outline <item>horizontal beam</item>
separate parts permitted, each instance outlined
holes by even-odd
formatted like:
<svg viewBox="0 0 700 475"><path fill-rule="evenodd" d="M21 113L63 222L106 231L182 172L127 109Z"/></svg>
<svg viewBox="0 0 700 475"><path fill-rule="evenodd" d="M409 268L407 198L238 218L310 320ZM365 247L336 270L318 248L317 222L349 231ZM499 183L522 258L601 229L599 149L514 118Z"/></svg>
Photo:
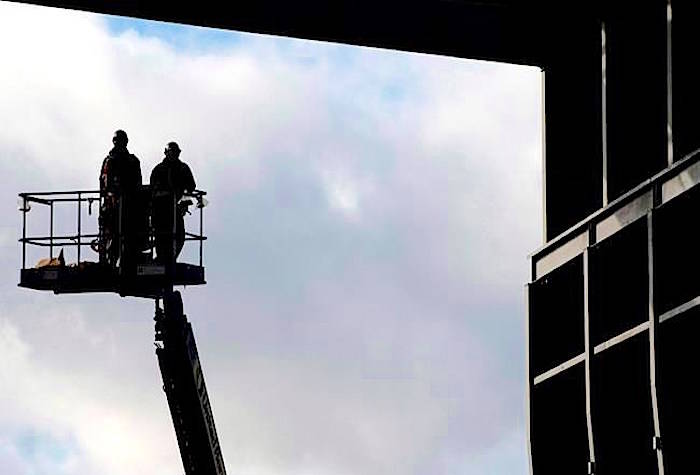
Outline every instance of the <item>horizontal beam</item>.
<svg viewBox="0 0 700 475"><path fill-rule="evenodd" d="M536 385L566 370L576 365L585 361L585 352L559 365L539 375L534 378L534 384Z"/></svg>
<svg viewBox="0 0 700 475"><path fill-rule="evenodd" d="M476 59L543 66L553 57L566 58L580 47L577 31L580 26L595 20L597 8L583 4L574 6L539 0L524 2L509 1L429 0L406 2L395 0L298 0L292 1L270 0L241 0L234 2L221 2L213 0L200 0L196 2L172 2L137 0L121 0L96 2L88 0L28 0L23 3L74 9L123 16L239 31L325 41Z"/></svg>
<svg viewBox="0 0 700 475"><path fill-rule="evenodd" d="M646 321L594 347L594 354L598 354L605 350L610 348L618 344L643 332L649 329L649 321Z"/></svg>
<svg viewBox="0 0 700 475"><path fill-rule="evenodd" d="M662 323L685 312L694 308L700 305L700 296L698 296L689 301L682 304L677 307L670 310L662 314L659 318L659 323Z"/></svg>
<svg viewBox="0 0 700 475"><path fill-rule="evenodd" d="M594 244L620 231L650 210L664 204L700 183L700 149L699 149L647 180L601 209L575 225L529 255L536 270L535 279L539 278L582 252L579 245L579 252L574 253L558 251L559 249L568 248L571 241L578 241L581 235L593 227L603 236L588 244ZM653 202L654 187L658 187L660 198L658 203ZM557 258L560 254L569 258L564 260ZM547 261L557 262L554 266ZM541 266L540 261L548 263Z"/></svg>

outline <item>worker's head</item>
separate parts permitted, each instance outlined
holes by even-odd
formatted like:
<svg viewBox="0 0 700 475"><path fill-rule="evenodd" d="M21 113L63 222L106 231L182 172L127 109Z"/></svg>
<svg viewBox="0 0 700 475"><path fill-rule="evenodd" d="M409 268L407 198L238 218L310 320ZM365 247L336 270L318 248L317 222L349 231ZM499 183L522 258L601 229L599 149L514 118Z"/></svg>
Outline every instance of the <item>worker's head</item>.
<svg viewBox="0 0 700 475"><path fill-rule="evenodd" d="M181 152L180 148L176 142L169 142L166 147L165 149L165 153L166 157L174 158L178 158Z"/></svg>
<svg viewBox="0 0 700 475"><path fill-rule="evenodd" d="M115 131L113 138L113 142L114 146L120 148L124 148L126 147L128 142L128 138L126 132L120 129L120 130Z"/></svg>

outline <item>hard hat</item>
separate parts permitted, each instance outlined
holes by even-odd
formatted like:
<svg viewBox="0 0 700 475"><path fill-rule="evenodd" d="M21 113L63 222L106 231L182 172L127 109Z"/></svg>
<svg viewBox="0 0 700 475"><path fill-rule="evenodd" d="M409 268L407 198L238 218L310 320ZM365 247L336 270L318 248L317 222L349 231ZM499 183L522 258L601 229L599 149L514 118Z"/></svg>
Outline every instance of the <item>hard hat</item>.
<svg viewBox="0 0 700 475"><path fill-rule="evenodd" d="M126 145L128 142L128 137L125 131L120 129L116 131L115 132L113 138L113 143L116 145Z"/></svg>

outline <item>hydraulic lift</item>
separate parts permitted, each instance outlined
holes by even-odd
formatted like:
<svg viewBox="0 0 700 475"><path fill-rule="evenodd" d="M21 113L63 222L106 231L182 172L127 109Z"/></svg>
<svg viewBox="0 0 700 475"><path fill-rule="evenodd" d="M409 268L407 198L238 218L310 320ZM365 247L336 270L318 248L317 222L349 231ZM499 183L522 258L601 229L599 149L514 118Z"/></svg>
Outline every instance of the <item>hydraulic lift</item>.
<svg viewBox="0 0 700 475"><path fill-rule="evenodd" d="M152 195L151 187L143 186L138 192L139 197L138 208L144 224L138 228L122 226L129 212L120 198L118 205L118 229L110 234L113 244L119 246L120 258L115 265L100 259L96 262L84 260L83 249L87 247L99 254L104 248L105 233L100 229L96 232L84 232L92 215L100 212L104 198L99 191L76 191L19 193L19 210L22 214L22 264L19 286L36 290L52 291L56 294L107 292L121 295L154 299L155 306L155 334L156 354L184 468L186 475L225 475L226 471L191 324L184 313L181 293L173 288L179 285L206 285L202 260L203 236L203 209L206 204L204 191L195 191L182 197L196 204L199 221L199 233L186 232L185 241L199 243L199 260L197 264L174 262L164 263L154 258L153 249L157 233L151 225L150 215ZM48 235L29 235L28 215L33 207L44 207L48 212ZM55 235L55 214L73 206L76 218L75 233ZM41 256L48 250L48 256L40 260L35 267L27 267L27 251L38 251ZM142 233L139 242L145 243L136 251L128 250L129 243L136 242L129 233ZM65 263L63 248L75 248L75 263ZM172 200L174 216L178 206L173 195ZM166 237L175 241L174 225L173 232ZM93 213L93 204L98 205L97 213Z"/></svg>

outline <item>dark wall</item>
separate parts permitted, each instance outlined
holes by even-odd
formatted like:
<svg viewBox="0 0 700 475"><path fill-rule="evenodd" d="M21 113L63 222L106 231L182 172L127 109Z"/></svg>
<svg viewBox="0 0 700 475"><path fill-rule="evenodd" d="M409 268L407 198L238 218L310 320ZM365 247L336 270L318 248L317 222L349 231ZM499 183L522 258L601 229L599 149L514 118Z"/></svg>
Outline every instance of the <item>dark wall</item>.
<svg viewBox="0 0 700 475"><path fill-rule="evenodd" d="M546 71L546 238L552 239L602 206L606 201L611 202L668 166L668 79L667 0L652 0L632 3L619 0L602 3L598 14L590 24L570 23L569 30L576 42L568 41L569 51L552 52ZM685 13L698 8L683 4L679 31L674 30L674 54L680 50L679 67L684 74L676 81L686 104L674 106L679 137L676 158L699 145L700 140L693 135L690 117L700 103L700 94L691 85L693 74L688 74L692 65L691 40L691 15ZM604 46L602 30L606 33ZM681 13L674 16L674 24Z"/></svg>
<svg viewBox="0 0 700 475"><path fill-rule="evenodd" d="M590 248L589 270L591 284L589 288L590 302L590 337L591 345L598 345L648 320L648 277L647 220L645 215L617 233Z"/></svg>
<svg viewBox="0 0 700 475"><path fill-rule="evenodd" d="M585 386L585 375L583 365L580 364L570 370L559 374L534 388L532 411L533 421L531 430L533 471L537 475L587 475L587 465L589 454L586 415Z"/></svg>
<svg viewBox="0 0 700 475"><path fill-rule="evenodd" d="M399 0L241 0L234 1L202 0L195 2L170 2L162 0L121 0L105 1L83 0L29 0L23 2L165 21L233 30L378 47L524 64L540 64L549 48L545 32L548 16L544 2L531 0L527 2L496 0L417 0L408 2Z"/></svg>
<svg viewBox="0 0 700 475"><path fill-rule="evenodd" d="M678 160L700 147L700 127L698 127L700 110L700 76L698 72L698 47L700 43L700 34L698 28L700 24L700 3L696 0L672 0L673 12L672 34L673 122L674 160Z"/></svg>
<svg viewBox="0 0 700 475"><path fill-rule="evenodd" d="M613 200L667 166L667 29L666 0L647 0L630 7L627 2L618 1L609 6L605 14L607 87L606 93L607 109L607 185L609 202Z"/></svg>
<svg viewBox="0 0 700 475"><path fill-rule="evenodd" d="M598 21L592 20L585 23L563 22L560 26L565 29L553 34L552 41L562 41L565 48L551 63L545 66L545 133L546 137L545 214L546 235L549 240L583 219L601 207L603 203L602 186L603 175L602 158L601 58L600 25Z"/></svg>
<svg viewBox="0 0 700 475"><path fill-rule="evenodd" d="M531 319L530 332L531 343L530 358L530 370L533 375L543 373L584 352L584 300L583 259L579 256L530 285L530 313L538 317Z"/></svg>
<svg viewBox="0 0 700 475"><path fill-rule="evenodd" d="M634 474L639 475L658 475L656 454L652 447L653 426L649 368L649 341L647 333L642 333L619 344L593 357L591 365L591 416L593 427L596 463L596 475Z"/></svg>
<svg viewBox="0 0 700 475"><path fill-rule="evenodd" d="M697 455L697 439L692 435L700 425L700 412L697 408L697 401L700 396L693 380L700 362L695 350L700 329L700 309L696 308L662 324L659 329L658 342L658 353L659 367L657 381L661 428L664 457L665 473L670 475L688 473L697 469Z"/></svg>

